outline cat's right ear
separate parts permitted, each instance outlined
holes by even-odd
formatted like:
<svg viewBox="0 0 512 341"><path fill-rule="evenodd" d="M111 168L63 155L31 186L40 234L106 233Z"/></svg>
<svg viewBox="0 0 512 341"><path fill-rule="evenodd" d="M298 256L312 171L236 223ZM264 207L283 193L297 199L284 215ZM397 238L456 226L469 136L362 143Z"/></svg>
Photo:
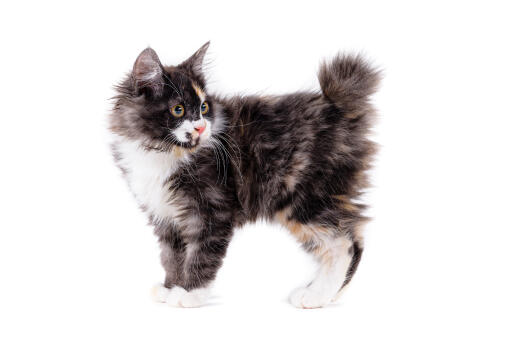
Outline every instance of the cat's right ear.
<svg viewBox="0 0 512 341"><path fill-rule="evenodd" d="M153 96L157 96L161 95L164 87L163 72L163 67L155 51L149 47L140 53L135 62L133 67L132 76L135 82L136 92L149 94Z"/></svg>

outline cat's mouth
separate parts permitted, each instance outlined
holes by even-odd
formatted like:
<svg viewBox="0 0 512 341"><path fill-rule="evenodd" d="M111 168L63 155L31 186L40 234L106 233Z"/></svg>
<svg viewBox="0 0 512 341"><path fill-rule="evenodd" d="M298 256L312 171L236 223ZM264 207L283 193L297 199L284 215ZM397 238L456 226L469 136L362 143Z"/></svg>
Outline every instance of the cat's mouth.
<svg viewBox="0 0 512 341"><path fill-rule="evenodd" d="M200 147L205 143L206 143L207 137L199 136L190 136L187 142L183 142L179 141L173 146L188 150L193 151Z"/></svg>
<svg viewBox="0 0 512 341"><path fill-rule="evenodd" d="M188 142L184 142L179 145L180 147L185 148L193 149L198 147L206 141L203 140L206 140L206 137L196 134L190 134L192 135L188 136Z"/></svg>
<svg viewBox="0 0 512 341"><path fill-rule="evenodd" d="M190 144L194 146L198 146L196 145L200 144L200 142L201 136L200 136L196 134L194 134L190 139Z"/></svg>
<svg viewBox="0 0 512 341"><path fill-rule="evenodd" d="M169 141L168 138L150 143L141 143L141 145L145 150L152 151L167 153L173 152L176 148L188 150L193 151L202 145L205 141L202 141L201 137L190 137L189 141L185 142L177 141Z"/></svg>
<svg viewBox="0 0 512 341"><path fill-rule="evenodd" d="M176 147L192 151L205 144L209 138L208 134L201 135L196 133L187 133L186 136L185 141L177 139L174 133L170 133L164 137L157 140L155 140L150 143L142 143L143 147L147 150L152 150L162 152L172 152Z"/></svg>

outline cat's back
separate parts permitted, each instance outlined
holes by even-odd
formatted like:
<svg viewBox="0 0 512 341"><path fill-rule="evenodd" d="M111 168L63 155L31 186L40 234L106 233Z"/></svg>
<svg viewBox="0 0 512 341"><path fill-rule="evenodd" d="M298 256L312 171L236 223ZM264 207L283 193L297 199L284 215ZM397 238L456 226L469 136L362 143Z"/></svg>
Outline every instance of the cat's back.
<svg viewBox="0 0 512 341"><path fill-rule="evenodd" d="M365 178L362 174L367 168L366 159L373 153L372 142L367 139L367 130L370 122L365 118L350 116L351 112L340 105L328 100L318 92L299 92L283 96L267 97L250 96L238 98L230 103L231 134L241 151L240 174L238 185L240 199L251 220L259 217L270 218L281 209L292 204L304 207L313 203L324 202L333 196L356 193L360 184L355 178Z"/></svg>

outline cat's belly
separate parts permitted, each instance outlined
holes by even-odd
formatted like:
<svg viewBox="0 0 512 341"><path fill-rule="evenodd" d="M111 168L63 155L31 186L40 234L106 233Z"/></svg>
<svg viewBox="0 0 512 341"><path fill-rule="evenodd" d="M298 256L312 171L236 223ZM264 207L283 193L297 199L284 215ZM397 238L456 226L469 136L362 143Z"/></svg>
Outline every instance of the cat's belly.
<svg viewBox="0 0 512 341"><path fill-rule="evenodd" d="M179 168L179 164L183 161L177 159L170 153L165 153L141 148L138 143L124 139L120 139L115 142L115 149L118 166L122 169L129 186L139 205L155 220L172 219L176 217L179 213L179 207L176 202L176 195L170 188L168 181L169 177Z"/></svg>

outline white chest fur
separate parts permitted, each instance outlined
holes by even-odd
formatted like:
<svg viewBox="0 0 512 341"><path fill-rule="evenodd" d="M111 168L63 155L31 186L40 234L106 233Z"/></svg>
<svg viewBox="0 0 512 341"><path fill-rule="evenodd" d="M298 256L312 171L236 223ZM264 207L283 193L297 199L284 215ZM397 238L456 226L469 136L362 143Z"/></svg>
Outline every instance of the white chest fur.
<svg viewBox="0 0 512 341"><path fill-rule="evenodd" d="M179 207L172 202L176 202L174 193L170 190L167 181L172 174L176 171L181 163L186 160L187 157L178 159L171 153L166 153L144 149L136 142L123 139L119 139L116 143L120 158L118 162L119 166L126 171L126 177L129 186L139 204L147 209L147 212L154 216L158 220L172 218L176 217L179 212Z"/></svg>

